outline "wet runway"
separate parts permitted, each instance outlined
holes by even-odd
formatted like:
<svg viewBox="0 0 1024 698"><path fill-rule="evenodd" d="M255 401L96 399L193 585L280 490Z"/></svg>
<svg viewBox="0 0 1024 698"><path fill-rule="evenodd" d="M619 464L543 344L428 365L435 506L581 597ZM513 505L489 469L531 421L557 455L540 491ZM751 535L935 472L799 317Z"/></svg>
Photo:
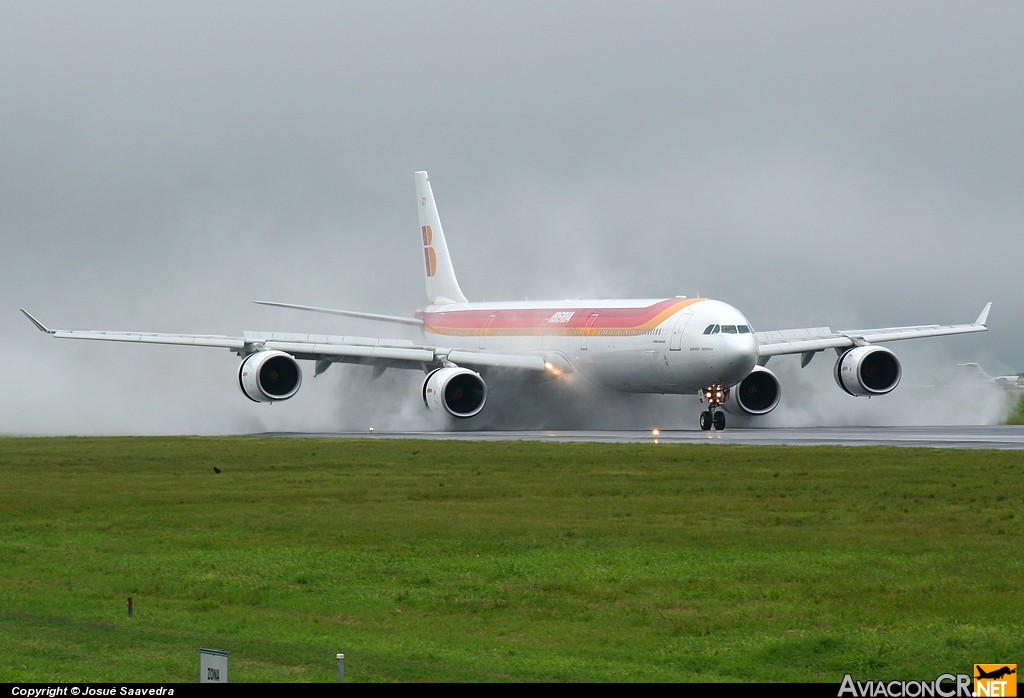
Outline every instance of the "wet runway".
<svg viewBox="0 0 1024 698"><path fill-rule="evenodd" d="M864 427L777 428L729 429L719 432L714 431L664 430L657 433L650 431L491 431L357 432L318 433L276 432L259 435L295 438L361 438L496 441L522 440L556 442L650 443L664 444L685 443L757 445L826 445L919 447L975 449L1024 450L1024 426L993 426Z"/></svg>

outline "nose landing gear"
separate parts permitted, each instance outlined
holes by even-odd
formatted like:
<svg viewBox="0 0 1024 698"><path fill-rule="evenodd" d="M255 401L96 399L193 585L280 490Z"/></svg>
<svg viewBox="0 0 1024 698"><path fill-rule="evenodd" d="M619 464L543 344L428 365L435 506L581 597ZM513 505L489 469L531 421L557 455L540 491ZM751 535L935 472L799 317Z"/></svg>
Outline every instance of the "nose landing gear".
<svg viewBox="0 0 1024 698"><path fill-rule="evenodd" d="M726 421L724 412L718 411L726 399L727 393L722 385L716 384L705 388L700 392L701 398L701 403L706 402L709 408L701 412L699 424L701 429L707 431L712 429L717 430L724 430Z"/></svg>

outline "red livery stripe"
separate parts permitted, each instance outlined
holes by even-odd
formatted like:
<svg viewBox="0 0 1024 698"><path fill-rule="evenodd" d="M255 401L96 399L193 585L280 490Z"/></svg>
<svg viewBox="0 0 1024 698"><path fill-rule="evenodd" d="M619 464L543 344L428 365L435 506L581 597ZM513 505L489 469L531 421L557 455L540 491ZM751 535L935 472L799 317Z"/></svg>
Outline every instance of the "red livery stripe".
<svg viewBox="0 0 1024 698"><path fill-rule="evenodd" d="M658 326L674 313L702 299L668 299L648 306L632 308L614 307L564 307L469 309L422 313L425 333L456 336L534 336L538 335L579 336L639 335Z"/></svg>

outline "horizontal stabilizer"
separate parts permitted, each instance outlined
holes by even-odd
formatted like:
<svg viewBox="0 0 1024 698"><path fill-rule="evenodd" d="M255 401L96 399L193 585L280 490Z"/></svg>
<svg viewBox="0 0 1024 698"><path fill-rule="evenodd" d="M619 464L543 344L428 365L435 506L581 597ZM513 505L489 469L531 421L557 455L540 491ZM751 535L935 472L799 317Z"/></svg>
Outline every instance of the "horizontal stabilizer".
<svg viewBox="0 0 1024 698"><path fill-rule="evenodd" d="M383 322L421 327L423 323L421 319L353 311L333 309L268 301L252 301L256 304L328 314L338 315Z"/></svg>

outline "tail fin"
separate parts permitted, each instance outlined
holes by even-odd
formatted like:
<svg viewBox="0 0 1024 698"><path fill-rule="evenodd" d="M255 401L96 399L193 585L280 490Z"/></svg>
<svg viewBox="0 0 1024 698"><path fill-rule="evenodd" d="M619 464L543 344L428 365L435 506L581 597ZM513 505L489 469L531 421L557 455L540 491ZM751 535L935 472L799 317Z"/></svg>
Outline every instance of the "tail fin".
<svg viewBox="0 0 1024 698"><path fill-rule="evenodd" d="M435 305L468 302L459 286L449 254L427 172L420 171L415 173L419 215L424 253L426 289L428 301Z"/></svg>

